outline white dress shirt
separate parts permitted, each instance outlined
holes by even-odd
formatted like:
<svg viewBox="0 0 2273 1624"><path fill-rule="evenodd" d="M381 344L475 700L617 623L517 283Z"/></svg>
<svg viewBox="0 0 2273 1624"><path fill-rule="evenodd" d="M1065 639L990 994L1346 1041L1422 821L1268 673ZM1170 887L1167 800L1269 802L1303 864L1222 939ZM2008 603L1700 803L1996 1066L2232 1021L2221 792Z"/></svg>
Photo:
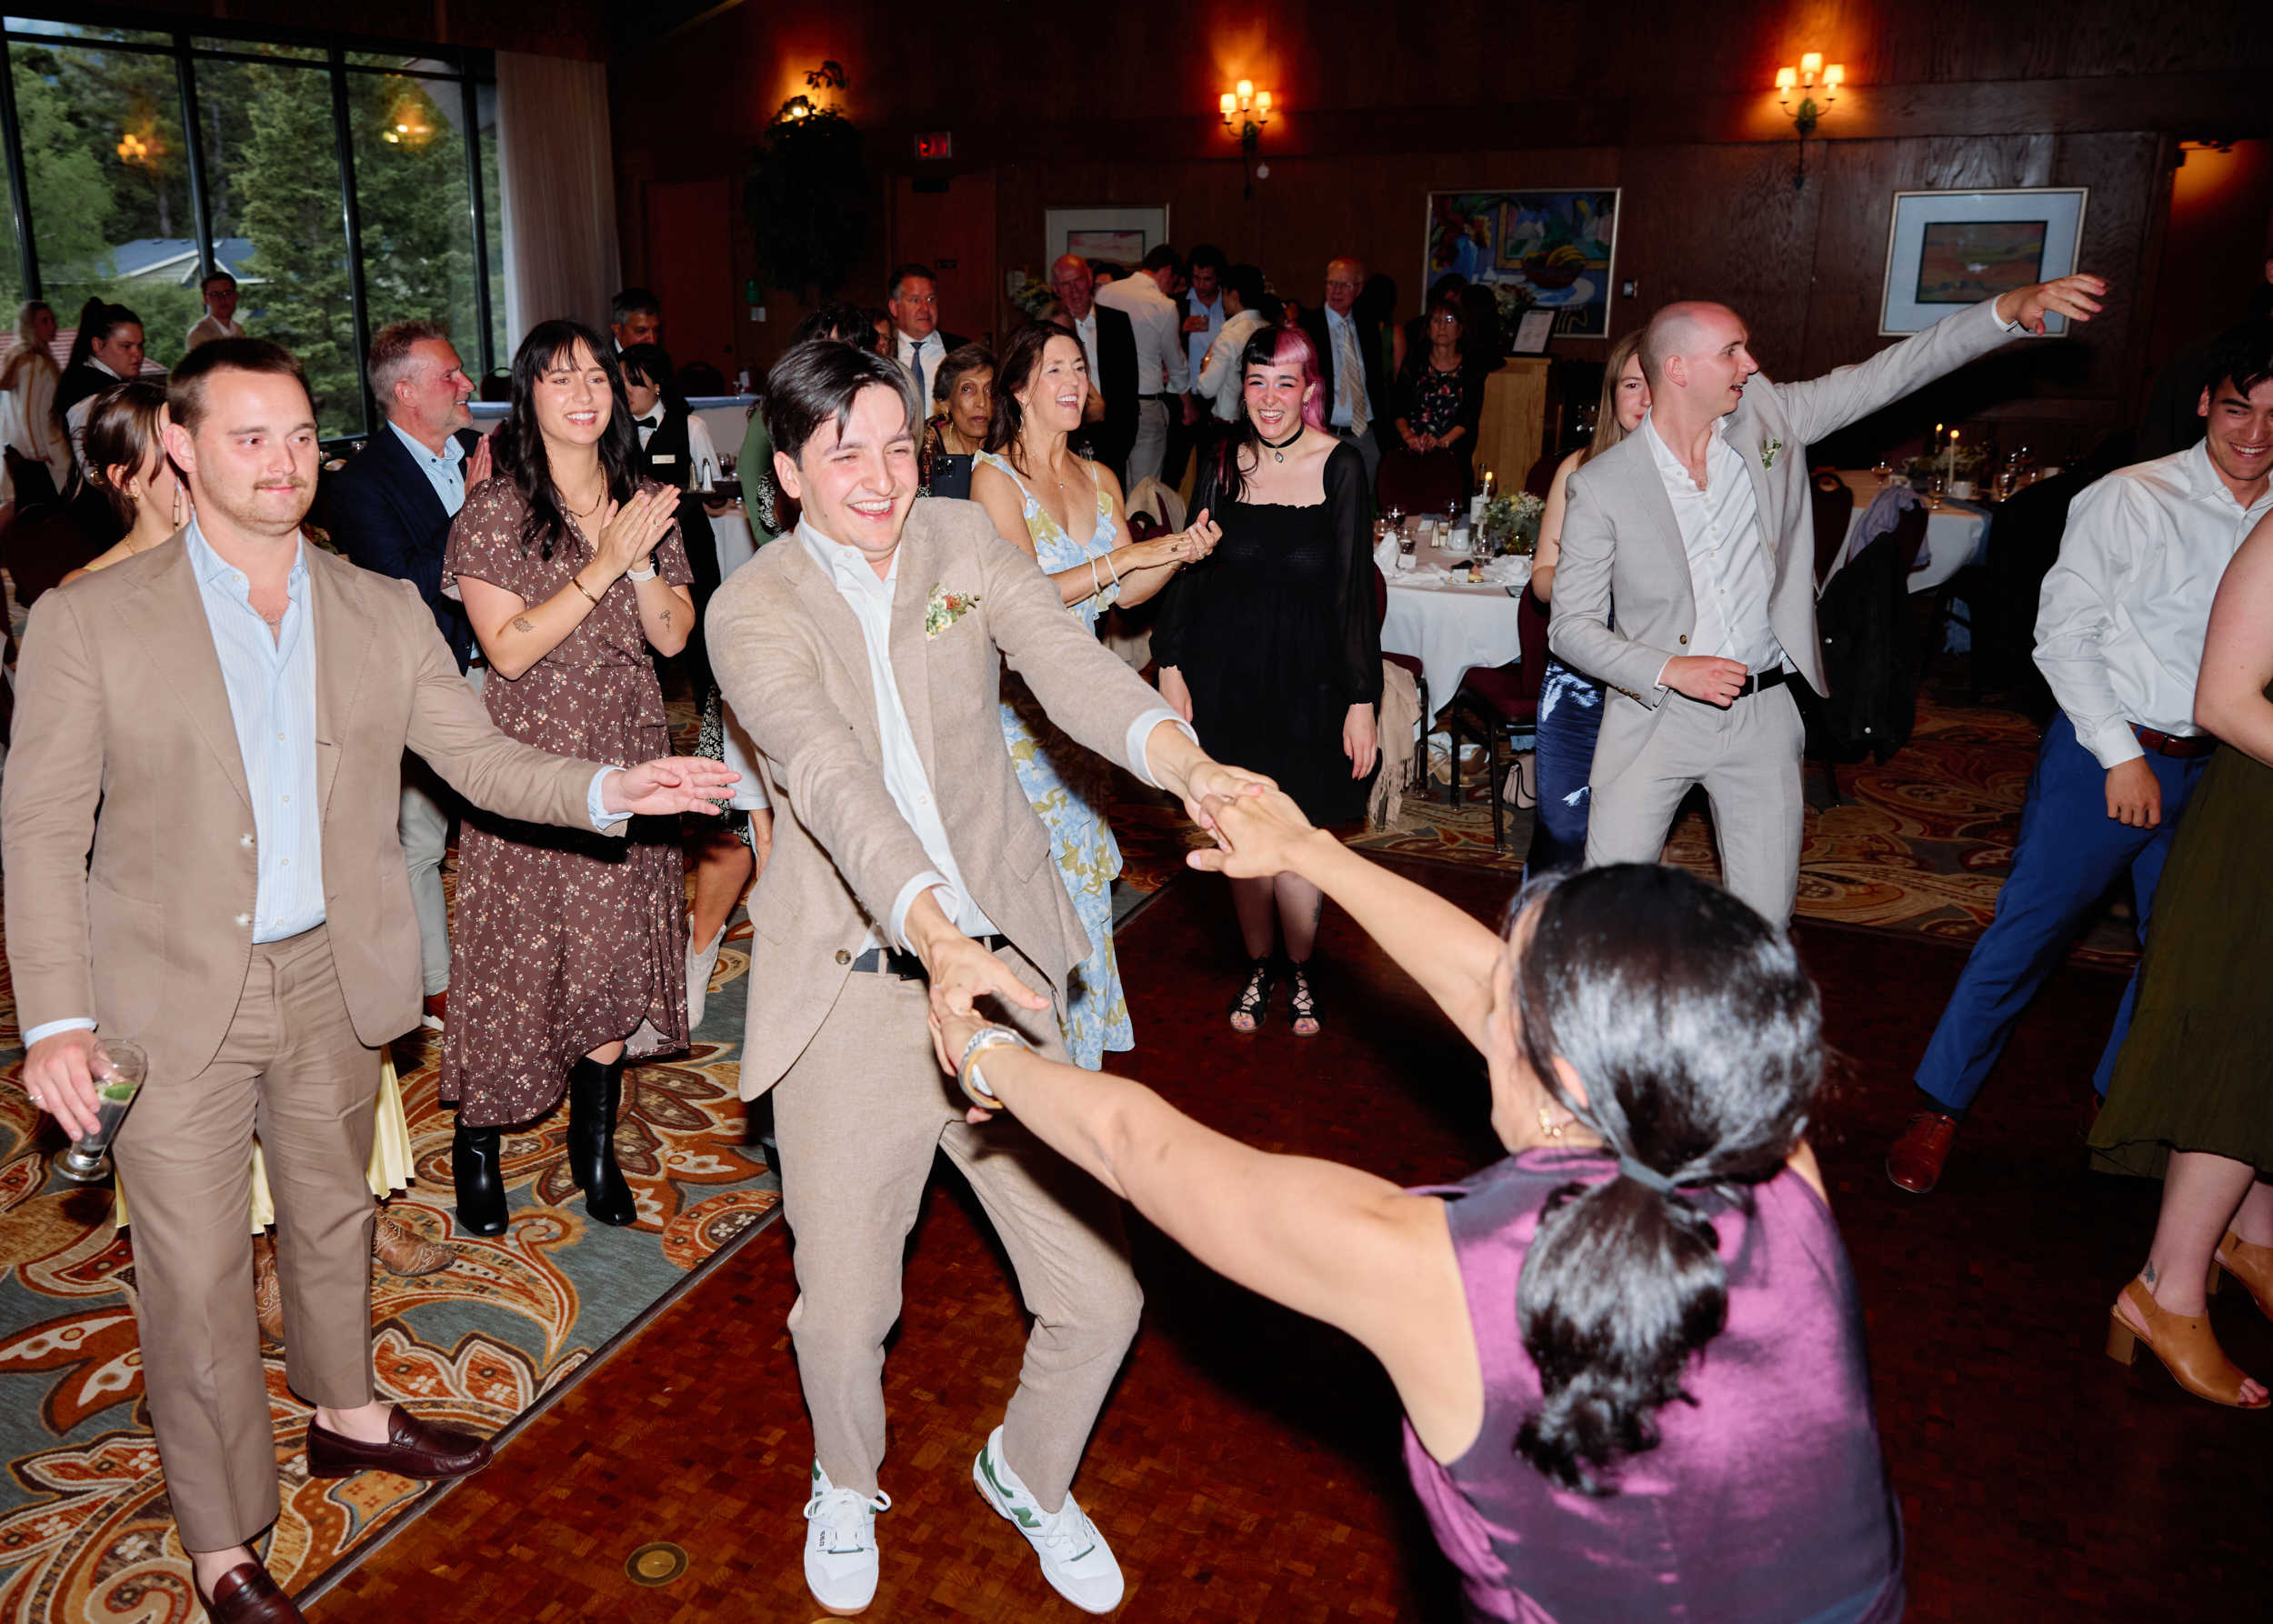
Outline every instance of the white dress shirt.
<svg viewBox="0 0 2273 1624"><path fill-rule="evenodd" d="M690 413L687 419L688 456L688 487L700 487L706 472L715 477L719 466L716 450L706 424L699 416ZM646 415L634 419L642 450L646 450L652 437L668 417L670 407L659 398ZM658 465L658 471L675 476L678 471L666 457Z"/></svg>
<svg viewBox="0 0 2273 1624"><path fill-rule="evenodd" d="M915 899L926 889L937 890L943 911L958 930L974 938L998 933L966 887L896 687L890 654L890 626L900 555L896 550L885 576L879 579L868 561L854 547L832 541L801 518L796 536L851 607L861 627L875 696L885 784L900 813L936 866L911 877L893 902L887 925L891 941L906 947L905 917ZM873 920L869 947L883 945Z"/></svg>
<svg viewBox="0 0 2273 1624"><path fill-rule="evenodd" d="M1213 400L1215 416L1221 421L1237 422L1243 414L1244 369L1240 362L1251 336L1267 325L1260 312L1244 310L1226 322L1207 351L1196 385L1196 392Z"/></svg>
<svg viewBox="0 0 2273 1624"><path fill-rule="evenodd" d="M2195 693L2212 600L2228 564L2254 525L2273 508L2273 489L2245 509L2212 465L2206 445L2119 470L2081 491L2072 501L2058 558L2041 584L2035 659L2081 743L2109 769L2143 754L2131 724L2178 736L2193 735Z"/></svg>
<svg viewBox="0 0 2273 1624"><path fill-rule="evenodd" d="M96 396L89 395L69 407L65 414L66 431L74 463L83 461L83 442L85 422ZM86 365L115 379L120 378L118 375L99 359L91 355L86 357Z"/></svg>
<svg viewBox="0 0 2273 1624"><path fill-rule="evenodd" d="M1130 317L1134 330L1136 356L1136 390L1140 396L1184 393L1188 386L1188 362L1181 331L1182 306L1162 292L1151 274L1139 271L1116 279L1096 292L1096 302L1121 311Z"/></svg>
<svg viewBox="0 0 2273 1624"><path fill-rule="evenodd" d="M454 516L462 509L466 498L465 466L467 456L453 436L445 439L443 452L435 453L389 417L387 426L399 438L416 464L427 479L448 514Z"/></svg>
<svg viewBox="0 0 2273 1624"><path fill-rule="evenodd" d="M1087 374L1092 386L1099 387L1099 364L1097 349L1097 318L1093 302L1091 312L1072 325L1084 349L1087 366Z"/></svg>
<svg viewBox="0 0 2273 1624"><path fill-rule="evenodd" d="M1220 287L1213 305L1200 301L1195 295L1187 295L1183 317L1197 315L1207 317L1207 324L1200 332L1185 334L1187 357L1187 376L1197 377L1214 340L1225 325L1226 320Z"/></svg>
<svg viewBox="0 0 2273 1624"><path fill-rule="evenodd" d="M1363 350L1354 324L1349 317L1327 306L1322 306L1333 355L1336 392L1328 426L1360 435L1370 426L1371 404L1367 397Z"/></svg>
<svg viewBox="0 0 2273 1624"><path fill-rule="evenodd" d="M944 340L936 329L918 344L905 334L896 331L896 356L902 366L907 370L916 385L924 408L927 413L932 397L932 385L946 351Z"/></svg>
<svg viewBox="0 0 2273 1624"><path fill-rule="evenodd" d="M1663 481L1676 517L1689 567L1696 606L1696 622L1688 646L1689 656L1737 659L1756 674L1781 666L1784 655L1770 621L1769 600L1773 584L1768 554L1759 530L1756 494L1744 459L1726 442L1726 416L1714 420L1706 454L1707 486L1700 490L1680 457L1666 443L1647 415L1642 430Z"/></svg>

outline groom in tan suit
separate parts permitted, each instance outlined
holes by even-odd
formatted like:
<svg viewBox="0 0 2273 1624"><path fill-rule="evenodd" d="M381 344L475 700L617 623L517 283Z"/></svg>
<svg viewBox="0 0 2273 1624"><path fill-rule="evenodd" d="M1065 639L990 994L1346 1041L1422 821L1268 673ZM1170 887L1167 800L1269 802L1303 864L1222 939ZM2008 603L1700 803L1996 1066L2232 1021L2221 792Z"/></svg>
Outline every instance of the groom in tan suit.
<svg viewBox="0 0 2273 1624"><path fill-rule="evenodd" d="M275 1446L259 1349L248 1226L252 1138L258 1129L275 1196L290 1388L315 1406L306 1441L309 1475L327 1479L374 1468L433 1481L480 1469L490 1446L375 1399L370 1352L372 1202L365 1180L382 1044L417 1025L422 992L417 927L396 831L403 751L415 751L472 803L512 817L570 827L620 827L623 817L712 807L734 776L716 763L667 760L624 769L551 756L509 739L493 727L416 590L303 542L300 526L315 483L316 424L300 364L273 342L238 337L200 346L171 374L166 450L186 474L195 517L170 541L42 597L20 654L14 745L1 797L9 959L25 1040L25 1088L75 1138L95 1124L89 1066L95 1028L147 1051L149 1079L114 1142L121 1184L131 1192L144 1378L170 1502L204 1601L221 1624L288 1624L302 1618L246 1546L279 1512Z"/></svg>
<svg viewBox="0 0 2273 1624"><path fill-rule="evenodd" d="M1050 838L1019 787L1002 731L997 694L1005 657L1072 737L1187 801L1260 782L1210 760L1172 710L1066 613L1056 588L968 502L914 498L918 408L899 367L850 346L822 340L792 349L772 373L766 406L781 487L803 505L801 526L726 581L707 611L711 656L724 695L766 759L776 812L775 850L748 905L756 931L741 1083L745 1098L771 1089L800 1297L789 1318L816 1445L804 1567L816 1600L837 1613L858 1612L875 1595L886 1419L881 1387L884 1339L899 1316L902 1253L936 1152L944 1150L978 1194L1008 1252L1035 1324L1006 1415L973 1466L979 1491L1034 1544L1048 1581L1078 1607L1106 1612L1120 1599L1123 1581L1109 1548L1067 1491L1088 1435L1136 1328L1140 1301L1115 1201L1014 1122L972 1126L935 1059L926 1015L991 996L1035 1048L1063 1058L1058 1025L1068 972L1092 947L1053 864Z"/></svg>
<svg viewBox="0 0 2273 1624"><path fill-rule="evenodd" d="M1744 321L1726 306L1700 302L1671 305L1653 316L1641 353L1652 408L1639 429L1571 476L1549 642L1562 660L1609 687L1593 766L1587 864L1659 860L1674 811L1691 787L1704 785L1711 800L1726 887L1781 928L1792 915L1803 831L1802 727L1790 682L1827 694L1816 620L1807 446L2026 331L2041 332L2047 313L2088 320L2107 284L2082 275L2005 294L1952 316L1864 361L1811 381L1779 386L1758 378Z"/></svg>

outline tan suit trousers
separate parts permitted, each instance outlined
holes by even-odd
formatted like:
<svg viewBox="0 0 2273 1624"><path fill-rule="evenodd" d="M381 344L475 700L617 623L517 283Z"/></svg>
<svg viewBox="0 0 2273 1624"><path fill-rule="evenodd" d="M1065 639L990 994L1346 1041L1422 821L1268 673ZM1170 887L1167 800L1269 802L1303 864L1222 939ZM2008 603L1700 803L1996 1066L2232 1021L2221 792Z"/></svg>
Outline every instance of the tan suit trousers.
<svg viewBox="0 0 2273 1624"><path fill-rule="evenodd" d="M974 1128L963 1119L966 1101L936 1063L926 1026L926 986L886 975L854 974L811 1044L773 1091L786 1218L793 1231L799 1297L788 1318L820 1464L834 1485L874 1496L887 1439L882 1375L885 1339L900 1315L902 1259L937 1151L944 1151L977 1195L1008 1254L1032 1324L1019 1380L1004 1417L1004 1457L1047 1511L1061 1508L1101 1406L1136 1330L1142 1298L1130 1265L1118 1199L1006 1117ZM1054 1058L1065 1058L1055 1011L1016 1012L1022 1031ZM1030 987L1048 983L1025 958L1008 948L999 955Z"/></svg>
<svg viewBox="0 0 2273 1624"><path fill-rule="evenodd" d="M259 1133L276 1210L278 1267L287 1332L286 1374L291 1389L315 1405L354 1409L374 1398L370 1349L373 1203L366 1180L380 1057L355 1038L324 927L283 942L254 946L245 982L226 1036L210 1066L194 1078L151 1077L114 1142L120 1181L130 1198L145 1383L170 1500L185 1549L216 1550L248 1540L275 1520L280 1509L275 1446L254 1303L252 1238L244 1221L251 1198L251 1139Z"/></svg>

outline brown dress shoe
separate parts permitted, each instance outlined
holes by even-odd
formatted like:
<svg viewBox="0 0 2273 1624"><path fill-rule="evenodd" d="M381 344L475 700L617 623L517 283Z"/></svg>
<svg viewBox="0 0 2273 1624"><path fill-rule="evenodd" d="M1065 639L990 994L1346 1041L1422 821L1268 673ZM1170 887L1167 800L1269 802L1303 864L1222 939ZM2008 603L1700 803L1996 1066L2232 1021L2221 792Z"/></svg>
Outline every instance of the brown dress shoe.
<svg viewBox="0 0 2273 1624"><path fill-rule="evenodd" d="M387 1443L369 1443L331 1432L311 1419L307 1431L306 1450L310 1477L326 1479L350 1477L365 1470L381 1470L423 1481L439 1481L466 1477L485 1468L492 1459L491 1443L474 1435L423 1422L399 1405L392 1406Z"/></svg>
<svg viewBox="0 0 2273 1624"><path fill-rule="evenodd" d="M390 1274L405 1277L426 1276L446 1268L456 1259L453 1250L428 1239L381 1210L375 1221L373 1256Z"/></svg>
<svg viewBox="0 0 2273 1624"><path fill-rule="evenodd" d="M199 1587L198 1595L209 1619L219 1624L306 1624L303 1614L277 1585L261 1562L249 1560L227 1571L216 1584L209 1599Z"/></svg>
<svg viewBox="0 0 2273 1624"><path fill-rule="evenodd" d="M282 1307L281 1288L273 1240L266 1244L256 1246L255 1304L264 1339L279 1347L285 1342L285 1328Z"/></svg>
<svg viewBox="0 0 2273 1624"><path fill-rule="evenodd" d="M1917 1116L1890 1149L1886 1165L1890 1180L1900 1188L1921 1195L1931 1191L1937 1184L1958 1132L1961 1119L1944 1113L1928 1111Z"/></svg>

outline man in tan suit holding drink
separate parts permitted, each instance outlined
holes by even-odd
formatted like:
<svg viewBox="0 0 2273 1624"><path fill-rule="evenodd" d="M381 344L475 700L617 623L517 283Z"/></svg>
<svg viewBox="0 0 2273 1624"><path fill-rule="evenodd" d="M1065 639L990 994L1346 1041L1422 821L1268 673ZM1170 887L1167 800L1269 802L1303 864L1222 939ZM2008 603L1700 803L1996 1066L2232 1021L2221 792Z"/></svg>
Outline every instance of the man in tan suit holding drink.
<svg viewBox="0 0 2273 1624"><path fill-rule="evenodd" d="M898 367L849 346L816 340L785 355L770 377L766 408L781 488L803 505L801 526L726 581L708 609L709 645L723 694L766 759L776 812L774 853L748 904L756 935L741 1081L745 1098L771 1090L800 1295L789 1318L816 1445L804 1567L816 1599L836 1613L859 1612L873 1599L880 1569L873 1519L891 1503L876 1480L886 1446L882 1342L899 1316L902 1255L936 1153L943 1149L970 1181L1007 1249L1035 1324L1016 1393L972 1468L978 1491L1033 1544L1051 1586L1086 1611L1110 1611L1124 1589L1112 1552L1067 1490L1092 1426L1135 1330L1140 1301L1114 1200L1013 1122L972 1126L939 1073L926 1016L991 996L1035 1048L1063 1057L1057 1018L1067 975L1091 947L1054 867L1048 836L1019 787L1000 727L999 670L1006 657L1067 734L1187 803L1263 782L1208 759L1181 720L1065 610L1056 587L970 503L914 500L918 407Z"/></svg>
<svg viewBox="0 0 2273 1624"><path fill-rule="evenodd" d="M290 1387L315 1407L306 1442L310 1475L340 1478L375 1468L428 1481L463 1476L488 1463L487 1441L430 1425L375 1398L370 1350L371 1200L365 1181L382 1044L417 1025L421 1000L417 929L396 830L402 752L414 750L472 803L517 819L616 828L630 815L714 808L734 776L716 763L668 759L624 769L552 756L509 739L493 727L413 586L365 571L302 540L317 460L315 415L298 361L270 341L235 337L199 346L171 375L166 450L186 475L195 516L173 540L43 597L22 645L13 752L1 797L9 957L27 1049L25 1090L75 1138L95 1126L92 1028L146 1050L149 1078L113 1145L122 1186L131 1193L145 1384L172 1508L203 1601L220 1624L289 1624L302 1617L246 1546L279 1512L275 1451L253 1298L249 1156L257 1129L275 1199Z"/></svg>

